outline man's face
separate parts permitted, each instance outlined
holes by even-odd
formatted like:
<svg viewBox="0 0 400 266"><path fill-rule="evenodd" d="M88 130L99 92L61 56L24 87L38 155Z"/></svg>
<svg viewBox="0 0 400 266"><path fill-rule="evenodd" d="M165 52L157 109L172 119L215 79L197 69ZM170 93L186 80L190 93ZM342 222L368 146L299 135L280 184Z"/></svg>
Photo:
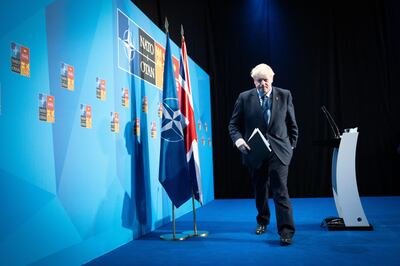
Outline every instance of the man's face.
<svg viewBox="0 0 400 266"><path fill-rule="evenodd" d="M254 83L257 89L263 90L265 92L263 93L267 93L271 90L272 86L273 79L273 75L263 75L265 76L261 76L254 79Z"/></svg>

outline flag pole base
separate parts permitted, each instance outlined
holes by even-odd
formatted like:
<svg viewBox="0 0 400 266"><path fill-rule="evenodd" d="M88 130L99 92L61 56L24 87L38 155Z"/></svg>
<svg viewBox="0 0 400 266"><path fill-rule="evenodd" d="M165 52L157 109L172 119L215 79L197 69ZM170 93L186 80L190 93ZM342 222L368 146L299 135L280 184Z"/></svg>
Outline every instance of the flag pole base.
<svg viewBox="0 0 400 266"><path fill-rule="evenodd" d="M186 234L190 236L191 237L206 237L210 234L209 233L208 231L196 231L196 232L192 230L188 230L190 231L185 231L181 233Z"/></svg>
<svg viewBox="0 0 400 266"><path fill-rule="evenodd" d="M160 236L160 239L164 240L173 241L180 241L185 240L190 236L186 234L164 234Z"/></svg>

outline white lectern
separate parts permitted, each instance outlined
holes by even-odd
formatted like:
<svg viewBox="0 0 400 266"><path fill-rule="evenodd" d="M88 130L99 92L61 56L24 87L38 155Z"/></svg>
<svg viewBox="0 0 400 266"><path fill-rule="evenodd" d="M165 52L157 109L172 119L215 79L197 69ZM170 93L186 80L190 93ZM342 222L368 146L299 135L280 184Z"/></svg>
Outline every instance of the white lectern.
<svg viewBox="0 0 400 266"><path fill-rule="evenodd" d="M362 207L357 187L355 163L356 155L356 150L358 135L357 129L350 129L343 133L340 138L340 142L338 147L334 147L332 159L332 188L336 207L339 217L331 217L324 219L321 226L327 225L328 230L373 230L373 226L369 224L369 223Z"/></svg>

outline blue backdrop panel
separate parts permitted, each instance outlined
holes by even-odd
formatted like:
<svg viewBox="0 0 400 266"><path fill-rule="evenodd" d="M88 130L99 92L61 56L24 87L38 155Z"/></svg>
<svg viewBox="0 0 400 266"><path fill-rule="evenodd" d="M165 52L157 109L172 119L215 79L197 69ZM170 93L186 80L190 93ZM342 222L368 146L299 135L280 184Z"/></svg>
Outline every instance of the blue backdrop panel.
<svg viewBox="0 0 400 266"><path fill-rule="evenodd" d="M71 0L46 1L42 0L29 7L22 8L13 3L1 3L0 14L3 20L0 29L0 212L5 219L0 219L0 264L9 265L35 264L40 265L71 265L84 263L170 221L172 204L158 180L160 140L160 124L159 107L161 102L162 72L160 53L165 45L165 34L128 0L79 1ZM199 146L204 203L213 201L212 128L211 120L209 76L190 59L189 65ZM11 71L11 43L29 48L29 74L25 75ZM39 120L39 94L54 96L54 123ZM64 88L61 76L63 67L73 69L73 89ZM82 107L87 107L86 114L91 113L91 127L82 127ZM192 210L192 203L188 202L175 211L178 217ZM97 90L98 80L105 80L105 97L100 98ZM119 132L111 131L111 119L118 113ZM179 60L179 46L172 44L172 55ZM125 89L128 94L124 105L123 98Z"/></svg>

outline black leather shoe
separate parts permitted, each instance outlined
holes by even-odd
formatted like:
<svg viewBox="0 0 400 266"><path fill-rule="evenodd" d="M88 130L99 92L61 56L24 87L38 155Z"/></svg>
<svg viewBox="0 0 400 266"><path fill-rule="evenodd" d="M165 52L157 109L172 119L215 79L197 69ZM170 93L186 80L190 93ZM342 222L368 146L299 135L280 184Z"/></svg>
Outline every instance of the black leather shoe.
<svg viewBox="0 0 400 266"><path fill-rule="evenodd" d="M281 236L280 239L280 245L282 246L286 246L291 245L293 241L292 242L292 238L288 236Z"/></svg>
<svg viewBox="0 0 400 266"><path fill-rule="evenodd" d="M266 230L266 225L258 224L256 228L255 233L258 235L263 234Z"/></svg>

